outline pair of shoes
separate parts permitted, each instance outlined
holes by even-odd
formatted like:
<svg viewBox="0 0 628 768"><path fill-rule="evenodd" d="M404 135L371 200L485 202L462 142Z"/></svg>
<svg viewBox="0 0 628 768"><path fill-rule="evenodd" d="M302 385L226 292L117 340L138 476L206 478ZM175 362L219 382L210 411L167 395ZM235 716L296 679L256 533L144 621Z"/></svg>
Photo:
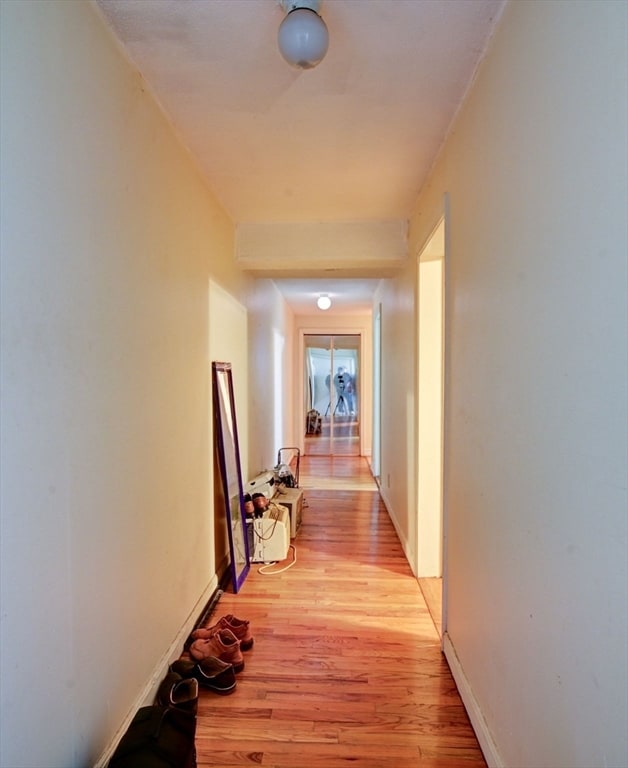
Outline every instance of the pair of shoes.
<svg viewBox="0 0 628 768"><path fill-rule="evenodd" d="M236 680L233 665L222 661L214 657L209 657L199 662L182 657L171 665L171 671L187 680L193 679L196 684L222 695L227 695L233 693L236 687Z"/></svg>
<svg viewBox="0 0 628 768"><path fill-rule="evenodd" d="M247 651L253 647L254 640L251 634L249 621L238 618L232 614L227 614L220 619L217 623L208 628L202 628L194 631L191 635L192 639L207 639L217 632L222 629L230 630L240 642L240 650Z"/></svg>
<svg viewBox="0 0 628 768"><path fill-rule="evenodd" d="M193 678L187 678L176 672L171 669L161 683L158 689L156 697L156 702L160 705L166 707L175 707L196 715L198 703L198 681Z"/></svg>
<svg viewBox="0 0 628 768"><path fill-rule="evenodd" d="M236 674L244 670L244 659L240 647L240 642L232 631L228 629L218 629L209 634L209 630L204 631L210 635L206 637L196 637L188 648L191 658L198 662L213 657L232 665ZM197 630L194 634L204 630Z"/></svg>
<svg viewBox="0 0 628 768"><path fill-rule="evenodd" d="M254 514L254 505L250 494L244 494L244 506L245 514L247 518L252 518Z"/></svg>

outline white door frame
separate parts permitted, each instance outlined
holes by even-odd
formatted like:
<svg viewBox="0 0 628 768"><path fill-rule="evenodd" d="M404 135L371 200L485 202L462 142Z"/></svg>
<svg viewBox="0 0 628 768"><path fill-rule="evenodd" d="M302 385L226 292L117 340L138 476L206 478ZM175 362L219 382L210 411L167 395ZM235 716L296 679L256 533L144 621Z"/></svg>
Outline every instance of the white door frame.
<svg viewBox="0 0 628 768"><path fill-rule="evenodd" d="M339 325L319 326L310 326L298 328L298 345L296 361L297 381L297 391L301 393L295 412L295 433L298 437L296 444L304 455L305 442L304 415L306 411L304 366L305 354L305 336L310 335L336 336L351 335L360 337L359 353L360 359L360 390L358 398L358 416L360 425L359 444L360 456L370 455L370 449L371 431L365 421L365 415L371 407L372 397L372 388L370 384L371 363L370 358L366 353L367 329L358 324L349 326L338 324ZM368 446L368 453L364 453Z"/></svg>
<svg viewBox="0 0 628 768"><path fill-rule="evenodd" d="M443 214L417 255L417 310L416 433L416 464L417 468L416 505L417 512L415 550L416 554L415 571L418 577L442 577L442 637L446 630L447 582L446 536L447 528L444 474L445 440L445 385L447 372L448 326L446 322L447 296L447 246L448 200L446 196Z"/></svg>

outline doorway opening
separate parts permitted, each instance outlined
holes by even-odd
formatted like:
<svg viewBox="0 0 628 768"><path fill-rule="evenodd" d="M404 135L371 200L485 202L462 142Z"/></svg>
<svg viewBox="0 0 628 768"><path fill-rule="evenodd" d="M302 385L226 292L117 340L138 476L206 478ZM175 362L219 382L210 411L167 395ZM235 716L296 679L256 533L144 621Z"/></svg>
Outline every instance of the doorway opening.
<svg viewBox="0 0 628 768"><path fill-rule="evenodd" d="M305 430L304 455L360 455L360 360L361 334L332 335L306 334L304 338L304 416Z"/></svg>
<svg viewBox="0 0 628 768"><path fill-rule="evenodd" d="M420 586L439 634L442 638L443 612L443 495L444 367L445 223L443 218L419 255L417 292L418 300L418 422L417 426L418 442L417 476L418 480L417 507L417 556L416 571Z"/></svg>
<svg viewBox="0 0 628 768"><path fill-rule="evenodd" d="M373 331L373 431L371 468L373 475L377 482L380 482L381 464L381 373L382 363L381 359L382 349L382 304L378 303L374 318Z"/></svg>

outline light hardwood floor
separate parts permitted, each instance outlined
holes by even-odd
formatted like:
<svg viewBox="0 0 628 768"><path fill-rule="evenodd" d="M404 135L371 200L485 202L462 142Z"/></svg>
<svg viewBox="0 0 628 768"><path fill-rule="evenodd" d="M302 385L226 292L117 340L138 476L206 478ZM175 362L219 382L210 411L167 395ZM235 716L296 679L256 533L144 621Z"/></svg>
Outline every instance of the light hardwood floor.
<svg viewBox="0 0 628 768"><path fill-rule="evenodd" d="M429 611L440 638L442 635L442 578L437 578L429 577L429 578L419 578L419 585Z"/></svg>
<svg viewBox="0 0 628 768"><path fill-rule="evenodd" d="M359 433L359 422L355 417L345 416L335 416L333 430L331 426L331 419L327 416L323 416L321 433L305 436L305 453L310 456L333 455L352 456L359 457L360 450Z"/></svg>
<svg viewBox="0 0 628 768"><path fill-rule="evenodd" d="M303 525L295 541L297 564L279 575L262 575L255 564L239 594L224 593L208 621L209 625L228 612L251 621L255 642L233 695L222 697L205 690L200 697L197 736L198 766L263 766L267 768L338 768L352 764L364 768L480 768L486 765L440 648L439 637L418 584L404 557L398 539L376 490L372 486L366 461L358 457L306 457L301 458L301 486L307 486ZM340 478L351 488L371 488L367 490L339 490Z"/></svg>

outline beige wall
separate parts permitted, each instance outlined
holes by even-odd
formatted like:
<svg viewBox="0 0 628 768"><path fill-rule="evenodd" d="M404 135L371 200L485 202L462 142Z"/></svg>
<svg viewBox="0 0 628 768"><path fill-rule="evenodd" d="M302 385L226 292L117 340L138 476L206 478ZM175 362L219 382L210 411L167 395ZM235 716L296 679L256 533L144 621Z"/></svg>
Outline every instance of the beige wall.
<svg viewBox="0 0 628 768"><path fill-rule="evenodd" d="M381 340L382 356L381 379L381 400L382 406L380 491L392 519L409 562L416 568L417 548L417 478L416 421L417 415L416 378L418 337L416 304L417 260L412 257L397 279L383 281L377 292L375 303L381 303ZM438 222L438 215L433 222L432 230Z"/></svg>
<svg viewBox="0 0 628 768"><path fill-rule="evenodd" d="M248 454L249 478L264 470L272 469L277 461L277 451L284 446L295 445L293 427L293 411L295 395L295 383L293 365L293 315L273 282L267 279L255 280L248 298L249 318L248 322L249 334L250 375L249 394L250 434Z"/></svg>
<svg viewBox="0 0 628 768"><path fill-rule="evenodd" d="M412 216L410 236L414 254L422 247L442 212L445 192L450 196L450 214L447 224L447 360L445 454L448 592L447 651L491 765L533 768L583 768L628 765L625 725L627 720L626 427L627 318L626 143L627 4L620 2L547 2L511 2L506 8L485 61ZM408 289L398 280L383 289L385 371L396 369L404 379L394 384L394 418L384 418L384 478L391 473L390 509L403 535L414 525L407 513L411 482L404 479L409 453L400 423L413 419L412 367L404 359L409 347L401 327L413 320Z"/></svg>
<svg viewBox="0 0 628 768"><path fill-rule="evenodd" d="M208 376L211 381L211 362L225 362L231 365L236 415L236 423L242 479L243 483L248 475L248 441L249 429L248 408L249 386L248 364L247 309L240 301L210 278L209 284L208 305L209 316L208 321ZM217 571L219 579L228 567L230 560L227 518L221 511L224 504L220 478L215 471L215 461L210 458L208 465L208 474L210 494L210 506L217 504L215 517L211 534L213 558L211 569L212 574ZM214 427L213 408L210 408L207 426L210 446L214 444ZM213 397L210 389L209 397Z"/></svg>
<svg viewBox="0 0 628 768"><path fill-rule="evenodd" d="M301 433L301 413L273 376L257 376L286 364L301 372L300 333L321 329L319 317L293 319L270 282L248 285L233 266L234 229L203 184L137 76L121 57L89 3L2 2L2 119L1 403L2 622L0 763L8 768L91 765L153 683L216 583L211 489L210 361L227 357L234 366L246 471L254 472L275 460L276 443L291 444ZM444 193L452 199L448 228L446 490L448 515L449 653L492 765L555 768L626 764L626 268L626 6L622 2L510 3L482 71L415 209L411 230L412 253L417 254L442 214ZM383 492L405 547L416 538L416 266L412 259L399 279L382 285ZM23 681L38 681L34 697ZM250 358L240 346L249 333Z"/></svg>
<svg viewBox="0 0 628 768"><path fill-rule="evenodd" d="M8 768L47 766L66 768L93 764L133 707L145 696L215 586L210 437L210 362L213 356L234 358L238 399L247 402L245 283L233 265L234 227L204 185L138 76L124 60L89 2L2 2L2 298L2 493L2 723L0 763Z"/></svg>

